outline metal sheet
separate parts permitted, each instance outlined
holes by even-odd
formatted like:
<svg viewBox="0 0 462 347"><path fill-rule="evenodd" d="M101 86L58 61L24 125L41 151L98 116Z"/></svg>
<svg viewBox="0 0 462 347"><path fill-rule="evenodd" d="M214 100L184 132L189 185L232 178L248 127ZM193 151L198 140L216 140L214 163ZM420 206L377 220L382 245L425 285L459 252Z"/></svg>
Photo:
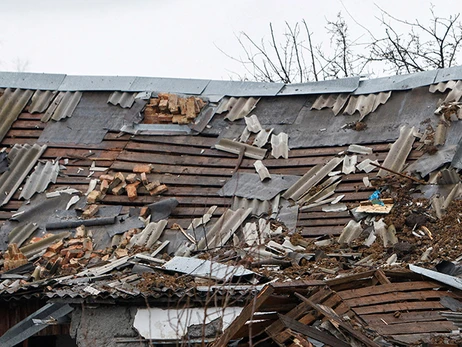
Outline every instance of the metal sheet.
<svg viewBox="0 0 462 347"><path fill-rule="evenodd" d="M132 107L133 104L137 93L132 93L115 91L110 95L108 100L107 102L115 106L120 105L120 107L124 108L128 108Z"/></svg>
<svg viewBox="0 0 462 347"><path fill-rule="evenodd" d="M400 135L398 139L392 145L389 152L382 165L383 166L396 172L400 172L403 168L407 158L412 149L412 146L415 140L414 131L416 129L403 126L400 130ZM382 177L390 174L387 170L380 169L377 175L378 176Z"/></svg>
<svg viewBox="0 0 462 347"><path fill-rule="evenodd" d="M32 95L32 100L30 105L29 107L29 111L31 114L36 113L43 113L49 106L55 96L56 96L57 92L55 91L50 91L36 90L33 96Z"/></svg>
<svg viewBox="0 0 462 347"><path fill-rule="evenodd" d="M276 96L285 85L282 83L255 82L245 81L225 81L211 80L208 84L204 91L203 90L202 95L222 95L238 97L263 96Z"/></svg>
<svg viewBox="0 0 462 347"><path fill-rule="evenodd" d="M232 266L210 261L208 260L186 257L180 257L176 256L162 266L164 269L198 277L209 278L215 279L226 282L230 280L234 277L252 276L256 273L246 269L242 266Z"/></svg>
<svg viewBox="0 0 462 347"><path fill-rule="evenodd" d="M27 90L15 89L7 88L4 92L0 97L0 142L1 142L13 123L17 118L29 101L32 96L34 92L31 90Z"/></svg>
<svg viewBox="0 0 462 347"><path fill-rule="evenodd" d="M385 77L360 81L359 86L353 93L353 95L369 94L389 91L402 90L406 90L429 85L435 83L435 77L437 77L438 70L433 70L431 71L419 72L410 74Z"/></svg>
<svg viewBox="0 0 462 347"><path fill-rule="evenodd" d="M436 75L433 83L437 83L444 82L452 80L462 80L462 66L456 66L448 68L435 70L437 71L437 75Z"/></svg>
<svg viewBox="0 0 462 347"><path fill-rule="evenodd" d="M29 199L36 193L40 193L44 191L47 187L50 182L55 183L59 172L59 162L57 161L53 164L50 160L45 162L39 162L35 168L34 172L30 175L25 184L20 194L20 198Z"/></svg>
<svg viewBox="0 0 462 347"><path fill-rule="evenodd" d="M128 76L80 76L66 75L64 79L57 90L62 91L129 91L131 86L134 82L136 78Z"/></svg>
<svg viewBox="0 0 462 347"><path fill-rule="evenodd" d="M360 83L360 77L350 77L348 78L338 79L304 83L300 84L289 84L284 86L278 95L318 94L348 93L355 91L358 87Z"/></svg>
<svg viewBox="0 0 462 347"><path fill-rule="evenodd" d="M129 91L138 92L147 91L160 92L179 93L185 94L200 95L204 91L210 80L196 79L165 78L145 77L137 77L132 84L129 89L124 89L124 91Z"/></svg>
<svg viewBox="0 0 462 347"><path fill-rule="evenodd" d="M48 303L42 308L26 318L8 330L5 334L0 337L0 345L6 347L12 347L27 339L45 328L49 325L58 323L61 319L73 310L73 309L70 305L61 303ZM35 324L33 320L38 320L42 323Z"/></svg>
<svg viewBox="0 0 462 347"><path fill-rule="evenodd" d="M249 199L269 200L273 199L276 195L292 186L296 182L299 180L300 176L288 175L272 175L272 180L261 181L258 174L244 173L235 173L217 193L221 196L234 196L243 197Z"/></svg>
<svg viewBox="0 0 462 347"><path fill-rule="evenodd" d="M66 75L62 74L52 74L36 73L14 72L0 72L0 88L15 88L37 90L57 90L60 85L64 79Z"/></svg>
<svg viewBox="0 0 462 347"><path fill-rule="evenodd" d="M15 145L9 154L10 166L9 171L4 172L0 177L0 194L1 198L0 206L6 204L14 194L42 154L45 150L47 146L40 146L36 144L32 146L27 144L23 145Z"/></svg>

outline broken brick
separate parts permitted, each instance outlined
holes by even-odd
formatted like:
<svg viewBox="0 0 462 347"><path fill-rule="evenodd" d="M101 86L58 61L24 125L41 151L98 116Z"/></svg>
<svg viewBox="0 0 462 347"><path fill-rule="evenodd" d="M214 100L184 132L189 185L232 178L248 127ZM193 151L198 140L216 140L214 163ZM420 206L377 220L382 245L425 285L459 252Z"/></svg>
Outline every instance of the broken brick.
<svg viewBox="0 0 462 347"><path fill-rule="evenodd" d="M185 98L181 98L177 101L179 102L180 110L180 114L182 115L186 115L186 111L187 109L186 104L186 100Z"/></svg>
<svg viewBox="0 0 462 347"><path fill-rule="evenodd" d="M151 196L161 194L169 189L168 188L166 185L162 184L151 190L149 192Z"/></svg>
<svg viewBox="0 0 462 347"><path fill-rule="evenodd" d="M191 97L187 98L186 105L186 116L188 119L192 119L196 118L196 110L195 99L192 95Z"/></svg>
<svg viewBox="0 0 462 347"><path fill-rule="evenodd" d="M46 251L42 256L42 258L46 260L50 260L55 257L57 257L57 253L53 251Z"/></svg>
<svg viewBox="0 0 462 347"><path fill-rule="evenodd" d="M180 115L174 115L172 118L172 123L183 124L188 124L190 122L188 118L186 116Z"/></svg>
<svg viewBox="0 0 462 347"><path fill-rule="evenodd" d="M171 114L178 114L179 112L178 95L174 94L169 94L168 103L168 108Z"/></svg>
<svg viewBox="0 0 462 347"><path fill-rule="evenodd" d="M159 107L158 105L160 111L164 111L164 112L168 110L168 99L161 99L159 103Z"/></svg>
<svg viewBox="0 0 462 347"><path fill-rule="evenodd" d="M85 236L86 234L86 230L84 225L82 225L76 228L75 237L77 238L81 238Z"/></svg>
<svg viewBox="0 0 462 347"><path fill-rule="evenodd" d="M92 217L98 212L99 208L99 206L95 204L91 204L93 205L88 206L82 214L82 218L87 219Z"/></svg>
<svg viewBox="0 0 462 347"><path fill-rule="evenodd" d="M46 249L49 251L53 251L51 252L58 253L63 248L64 244L62 240L59 241L51 245Z"/></svg>
<svg viewBox="0 0 462 347"><path fill-rule="evenodd" d="M164 122L171 123L173 119L174 115L168 114L159 114L158 113L157 118L159 122Z"/></svg>
<svg viewBox="0 0 462 347"><path fill-rule="evenodd" d="M157 107L159 103L159 98L150 98L148 106L153 107Z"/></svg>
<svg viewBox="0 0 462 347"><path fill-rule="evenodd" d="M110 184L108 180L103 180L101 183L100 187L100 191L104 194L106 193L109 187L109 183Z"/></svg>
<svg viewBox="0 0 462 347"><path fill-rule="evenodd" d="M140 183L141 182L134 182L136 183L129 184L125 187L129 200L132 201L136 200L137 196L137 188Z"/></svg>
<svg viewBox="0 0 462 347"><path fill-rule="evenodd" d="M118 249L114 252L117 258L121 258L128 255L128 251L125 249L120 248Z"/></svg>
<svg viewBox="0 0 462 347"><path fill-rule="evenodd" d="M142 172L140 176L141 178L141 183L142 181L143 185L147 186L145 185L149 184L149 182L147 176L145 172Z"/></svg>
<svg viewBox="0 0 462 347"><path fill-rule="evenodd" d="M120 184L125 182L125 178L123 174L120 172L119 172L115 174L114 179L109 185L108 189L108 193L112 193L112 189L120 185Z"/></svg>
<svg viewBox="0 0 462 347"><path fill-rule="evenodd" d="M87 203L90 204L94 204L98 201L100 201L102 197L102 193L100 191L94 190L88 194L87 199Z"/></svg>
<svg viewBox="0 0 462 347"><path fill-rule="evenodd" d="M110 182L112 182L114 180L114 176L112 175L107 174L103 174L99 176L99 180L102 181L106 180Z"/></svg>
<svg viewBox="0 0 462 347"><path fill-rule="evenodd" d="M150 191L159 186L160 184L160 182L158 181L154 181L150 183L149 182L146 186L145 184L145 188L149 191Z"/></svg>
<svg viewBox="0 0 462 347"><path fill-rule="evenodd" d="M139 165L135 165L132 171L135 173L150 173L152 168L151 169L151 165L147 164L137 164Z"/></svg>
<svg viewBox="0 0 462 347"><path fill-rule="evenodd" d="M150 213L150 209L146 206L145 206L141 208L140 213L140 217L147 218Z"/></svg>
<svg viewBox="0 0 462 347"><path fill-rule="evenodd" d="M126 184L124 181L117 186L113 188L111 192L112 192L113 195L122 195L125 191Z"/></svg>
<svg viewBox="0 0 462 347"><path fill-rule="evenodd" d="M137 180L137 175L133 173L127 175L125 180L127 181L125 182L131 183L135 183Z"/></svg>
<svg viewBox="0 0 462 347"><path fill-rule="evenodd" d="M85 238L83 241L83 249L85 252L90 251L94 250L93 249L93 244L90 238Z"/></svg>

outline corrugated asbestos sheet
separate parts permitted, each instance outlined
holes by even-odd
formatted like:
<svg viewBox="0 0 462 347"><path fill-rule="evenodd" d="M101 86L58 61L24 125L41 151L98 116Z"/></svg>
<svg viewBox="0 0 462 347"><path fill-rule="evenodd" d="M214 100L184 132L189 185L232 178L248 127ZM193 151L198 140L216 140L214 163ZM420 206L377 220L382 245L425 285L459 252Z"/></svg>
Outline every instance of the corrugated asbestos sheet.
<svg viewBox="0 0 462 347"><path fill-rule="evenodd" d="M352 94L356 95L378 93L380 92L402 90L406 90L433 84L437 75L438 70L434 70L428 71L404 75L399 75L386 77L360 81L359 86Z"/></svg>
<svg viewBox="0 0 462 347"><path fill-rule="evenodd" d="M5 205L15 193L25 178L47 147L34 144L33 146L26 144L24 145L15 145L11 150L9 154L10 165L9 170L4 173L0 177L0 191L1 201L0 206Z"/></svg>
<svg viewBox="0 0 462 347"><path fill-rule="evenodd" d="M253 82L245 81L223 81L211 80L205 89L202 93L204 95L218 95L239 97L250 96L273 96L277 95L279 91L283 88L284 84L282 83Z"/></svg>
<svg viewBox="0 0 462 347"><path fill-rule="evenodd" d="M462 137L461 137L457 146L457 149L455 154L452 160L451 165L456 168L458 169L462 169Z"/></svg>
<svg viewBox="0 0 462 347"><path fill-rule="evenodd" d="M120 107L125 108L130 108L133 104L135 100L136 93L131 93L114 91L109 97L108 102L109 103L115 106L120 105Z"/></svg>
<svg viewBox="0 0 462 347"><path fill-rule="evenodd" d="M452 81L445 82L441 82L437 84L431 85L429 91L433 93L437 91L441 92L445 92L448 88L450 91L443 102L446 103L453 102L457 102L461 99L462 95L462 81L456 81L450 80Z"/></svg>
<svg viewBox="0 0 462 347"><path fill-rule="evenodd" d="M29 107L29 111L31 114L36 113L43 113L49 106L53 99L56 95L57 93L56 91L42 90L37 90L32 97L32 99L31 103Z"/></svg>
<svg viewBox="0 0 462 347"><path fill-rule="evenodd" d="M353 92L358 88L360 81L360 77L349 77L349 78L312 82L297 84L289 84L284 86L278 95L296 95L319 94L347 93Z"/></svg>
<svg viewBox="0 0 462 347"><path fill-rule="evenodd" d="M80 100L82 96L82 92L60 92L53 102L48 108L41 120L45 123L51 119L57 121L62 120L60 119L71 117Z"/></svg>
<svg viewBox="0 0 462 347"><path fill-rule="evenodd" d="M364 117L373 112L376 111L379 106L387 102L391 95L391 91L383 93L364 95L354 96L350 96L348 104L343 112L346 114L353 115L357 110L360 114L360 121L364 119Z"/></svg>
<svg viewBox="0 0 462 347"><path fill-rule="evenodd" d="M326 108L331 108L334 113L334 115L338 115L348 100L350 94L325 94L319 96L315 101L311 107L313 109L320 110Z"/></svg>
<svg viewBox="0 0 462 347"><path fill-rule="evenodd" d="M119 89L117 90L126 91L140 92L144 91L167 92L184 94L201 95L209 82L209 80L193 79L167 78L141 77L137 77L133 82L129 89ZM108 90L115 90L113 88Z"/></svg>
<svg viewBox="0 0 462 347"><path fill-rule="evenodd" d="M51 74L16 72L0 72L0 87L5 88L14 88L38 90L57 90L63 81L66 75L62 74Z"/></svg>
<svg viewBox="0 0 462 347"><path fill-rule="evenodd" d="M59 162L52 163L51 161L46 161L44 162L39 162L35 168L34 172L30 175L26 182L24 187L22 190L19 198L30 199L35 193L39 193L45 191L50 182L55 183L59 172Z"/></svg>
<svg viewBox="0 0 462 347"><path fill-rule="evenodd" d="M10 128L13 123L17 118L27 104L34 92L30 90L15 89L7 88L4 92L0 99L0 141L2 140Z"/></svg>
<svg viewBox="0 0 462 347"><path fill-rule="evenodd" d="M228 112L225 118L233 121L244 118L245 116L249 115L256 106L260 98L255 98L251 97L247 98L236 98L233 97L229 98L223 98L220 103L215 113L220 114L224 112Z"/></svg>

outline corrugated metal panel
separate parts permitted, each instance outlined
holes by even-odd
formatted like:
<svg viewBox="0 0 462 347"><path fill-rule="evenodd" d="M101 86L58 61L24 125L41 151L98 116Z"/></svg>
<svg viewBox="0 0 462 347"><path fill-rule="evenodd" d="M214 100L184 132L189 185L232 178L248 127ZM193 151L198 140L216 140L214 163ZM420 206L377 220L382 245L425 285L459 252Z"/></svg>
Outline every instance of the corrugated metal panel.
<svg viewBox="0 0 462 347"><path fill-rule="evenodd" d="M321 81L304 83L300 84L289 84L284 86L278 95L292 95L321 94L344 93L349 93L354 91L358 88L360 81L360 77L349 77L349 78Z"/></svg>
<svg viewBox="0 0 462 347"><path fill-rule="evenodd" d="M194 79L166 78L144 77L137 77L132 84L129 89L119 89L117 90L138 92L147 91L163 92L187 94L200 95L204 90L208 84L210 80Z"/></svg>
<svg viewBox="0 0 462 347"><path fill-rule="evenodd" d="M457 66L453 67L442 69L437 70L437 74L435 78L433 83L437 83L444 82L452 80L462 80L462 66Z"/></svg>
<svg viewBox="0 0 462 347"><path fill-rule="evenodd" d="M400 135L398 139L392 145L388 154L384 161L382 166L394 171L399 172L403 169L406 159L412 149L413 144L415 139L414 132L414 127L410 128L404 125L400 130ZM390 172L380 169L377 175L382 177L388 175Z"/></svg>
<svg viewBox="0 0 462 347"><path fill-rule="evenodd" d="M15 89L7 88L1 96L0 99L0 141L2 141L4 137L10 128L13 123L17 118L29 101L33 94L33 90L27 90Z"/></svg>
<svg viewBox="0 0 462 347"><path fill-rule="evenodd" d="M346 103L350 95L348 94L327 94L325 95L321 95L316 99L311 108L312 109L320 110L324 108L331 108L335 115L339 113Z"/></svg>
<svg viewBox="0 0 462 347"><path fill-rule="evenodd" d="M258 96L276 96L285 85L281 83L253 82L245 81L223 81L211 80L208 84L204 91L203 90L202 95L219 95L239 97Z"/></svg>
<svg viewBox="0 0 462 347"><path fill-rule="evenodd" d="M33 146L26 144L24 145L15 145L9 154L10 166L9 171L3 173L0 177L0 195L2 198L0 205L1 206L7 203L14 194L29 172L46 149L46 145L41 146L34 144Z"/></svg>
<svg viewBox="0 0 462 347"><path fill-rule="evenodd" d="M29 199L36 193L44 192L50 182L55 183L59 172L59 163L57 160L54 164L50 161L45 162L39 162L35 168L34 172L30 175L23 188L20 195L20 198Z"/></svg>
<svg viewBox="0 0 462 347"><path fill-rule="evenodd" d="M416 73L403 75L399 75L386 77L373 79L360 81L359 86L353 93L355 95L369 94L397 90L406 90L433 84L437 75L438 70L433 70L431 71L420 72Z"/></svg>
<svg viewBox="0 0 462 347"><path fill-rule="evenodd" d="M22 89L43 90L57 90L64 79L66 75L62 74L51 74L35 73L13 72L0 72L0 87L7 88L18 88Z"/></svg>
<svg viewBox="0 0 462 347"><path fill-rule="evenodd" d="M131 108L135 100L136 94L137 93L131 93L115 91L109 96L108 103L109 103L113 105L119 105L123 108Z"/></svg>
<svg viewBox="0 0 462 347"><path fill-rule="evenodd" d="M182 257L176 256L162 266L164 269L194 276L217 279L223 281L228 281L234 277L239 277L251 275L255 275L255 273L240 266L231 266L207 260L187 257Z"/></svg>
<svg viewBox="0 0 462 347"><path fill-rule="evenodd" d="M48 303L42 308L26 318L8 330L4 335L0 337L0 345L4 347L12 347L27 339L45 328L51 324L57 324L61 318L65 316L73 310L73 309L70 305L61 303ZM35 323L34 320L37 320L41 323Z"/></svg>
<svg viewBox="0 0 462 347"><path fill-rule="evenodd" d="M31 113L43 113L49 106L54 97L56 96L57 92L55 91L49 91L37 90L32 97L31 106L30 104L29 111Z"/></svg>
<svg viewBox="0 0 462 347"><path fill-rule="evenodd" d="M344 111L345 114L353 115L357 110L360 114L360 122L366 116L370 113L374 112L381 104L385 104L391 95L391 90L390 92L376 94L353 96L351 96L347 105Z"/></svg>
<svg viewBox="0 0 462 347"><path fill-rule="evenodd" d="M16 227L9 233L8 240L9 243L16 243L20 248L24 242L29 238L38 227L37 223L32 223L28 222L30 223L21 224Z"/></svg>
<svg viewBox="0 0 462 347"><path fill-rule="evenodd" d="M66 76L57 90L62 91L116 91L114 90L123 91L129 91L132 84L135 81L136 77L124 76L78 76L66 75Z"/></svg>
<svg viewBox="0 0 462 347"><path fill-rule="evenodd" d="M250 214L252 211L252 209L246 209L242 208L234 211L230 209L226 210L223 214L213 226L207 231L206 236L198 242L197 247L200 250L212 249L224 245L232 236L237 229Z"/></svg>
<svg viewBox="0 0 462 347"><path fill-rule="evenodd" d="M246 98L236 98L233 97L229 98L223 98L220 103L215 113L220 114L224 112L229 112L225 118L234 121L243 118L249 114L256 106L260 98L252 98L254 97Z"/></svg>
<svg viewBox="0 0 462 347"><path fill-rule="evenodd" d="M60 92L53 102L48 108L42 119L43 122L47 122L51 119L58 121L64 118L71 117L75 109L80 101L82 96L82 92Z"/></svg>
<svg viewBox="0 0 462 347"><path fill-rule="evenodd" d="M319 164L314 167L310 170L293 185L281 196L286 199L291 199L295 201L299 200L305 194L325 177L336 167L343 161L343 158L333 158L326 165Z"/></svg>

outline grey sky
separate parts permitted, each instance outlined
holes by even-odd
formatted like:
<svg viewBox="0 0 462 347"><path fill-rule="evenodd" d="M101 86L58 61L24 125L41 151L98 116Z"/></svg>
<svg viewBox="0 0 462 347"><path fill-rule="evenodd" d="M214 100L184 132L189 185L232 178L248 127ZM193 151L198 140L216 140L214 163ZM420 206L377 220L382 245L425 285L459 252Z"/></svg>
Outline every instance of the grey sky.
<svg viewBox="0 0 462 347"><path fill-rule="evenodd" d="M349 17L343 5L356 20L373 31L377 30L377 22L374 17L380 14L373 1L345 0L318 0L292 1L270 0L240 1L198 0L194 1L180 0L163 1L159 0L40 0L3 0L0 15L2 30L0 37L0 70L16 70L18 61L28 61L27 71L57 73L101 75L126 75L172 77L228 79L232 72L243 73L242 67L222 54L216 46L234 56L242 53L234 35L243 30L256 39L268 35L268 23L272 22L276 30L282 32L285 20L292 24L304 18L318 41L325 39L326 18L334 20L340 10L349 24L353 37L357 38L362 30ZM430 1L420 0L380 0L375 3L400 18L412 20L418 18L425 22L429 19ZM459 1L437 1L435 5L435 12L441 16L448 16L461 6Z"/></svg>

